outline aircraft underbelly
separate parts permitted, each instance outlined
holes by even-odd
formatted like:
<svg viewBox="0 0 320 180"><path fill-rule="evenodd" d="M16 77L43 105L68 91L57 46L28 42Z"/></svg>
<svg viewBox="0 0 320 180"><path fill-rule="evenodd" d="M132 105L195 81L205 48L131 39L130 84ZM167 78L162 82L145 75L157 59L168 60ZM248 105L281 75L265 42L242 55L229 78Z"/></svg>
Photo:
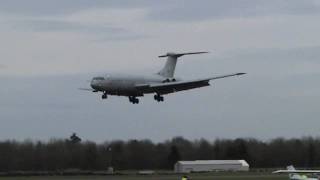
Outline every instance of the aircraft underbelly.
<svg viewBox="0 0 320 180"><path fill-rule="evenodd" d="M114 82L111 84L107 84L109 85L105 87L105 91L109 94L111 95L128 96L141 96L142 94L137 91L134 85L134 83L123 82L119 81L120 82Z"/></svg>

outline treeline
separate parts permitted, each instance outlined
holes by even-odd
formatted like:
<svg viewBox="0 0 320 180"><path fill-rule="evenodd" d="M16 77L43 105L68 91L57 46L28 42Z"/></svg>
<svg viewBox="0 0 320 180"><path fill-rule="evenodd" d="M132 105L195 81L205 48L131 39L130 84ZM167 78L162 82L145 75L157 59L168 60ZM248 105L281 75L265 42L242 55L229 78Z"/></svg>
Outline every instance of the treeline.
<svg viewBox="0 0 320 180"><path fill-rule="evenodd" d="M239 159L245 159L253 168L282 167L292 164L299 167L311 167L320 166L320 139L308 137L299 139L286 139L278 138L266 142L255 139L236 139L232 140L226 139L218 139L211 142L205 139L190 141L181 137L177 137L164 142L156 143L149 140L135 140L106 142L101 144L87 141L83 143L77 136L73 135L69 139L63 140L55 139L48 142L40 142L26 141L22 142L12 141L4 141L0 142L0 171L4 172L20 170L23 171L51 171L71 169L90 170L105 170L111 165L115 170L162 169L168 169L172 170L175 162L179 160Z"/></svg>

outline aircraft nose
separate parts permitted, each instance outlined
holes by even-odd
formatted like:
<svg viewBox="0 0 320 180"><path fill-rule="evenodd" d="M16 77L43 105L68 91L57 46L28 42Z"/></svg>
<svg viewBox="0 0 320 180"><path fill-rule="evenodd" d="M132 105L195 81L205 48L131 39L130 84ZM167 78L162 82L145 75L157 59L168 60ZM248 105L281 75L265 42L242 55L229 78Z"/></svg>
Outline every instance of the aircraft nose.
<svg viewBox="0 0 320 180"><path fill-rule="evenodd" d="M97 88L98 86L98 84L96 80L92 79L90 85L93 89Z"/></svg>

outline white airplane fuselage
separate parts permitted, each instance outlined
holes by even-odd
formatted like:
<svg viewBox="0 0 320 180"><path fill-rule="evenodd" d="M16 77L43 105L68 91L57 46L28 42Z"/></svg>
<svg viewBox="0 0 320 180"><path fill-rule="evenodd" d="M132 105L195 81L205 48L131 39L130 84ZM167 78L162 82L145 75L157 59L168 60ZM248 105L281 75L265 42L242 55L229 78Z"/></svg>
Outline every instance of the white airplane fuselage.
<svg viewBox="0 0 320 180"><path fill-rule="evenodd" d="M171 82L175 81L179 81L179 79L175 78L166 78L162 76L155 74L147 76L140 75L136 75L114 74L108 74L103 76L95 77L91 80L91 86L94 90L106 92L111 95L126 96L143 96L143 94L151 93L155 93L155 92L148 90L150 91L144 91L138 90L136 89L136 85L150 84L157 83Z"/></svg>

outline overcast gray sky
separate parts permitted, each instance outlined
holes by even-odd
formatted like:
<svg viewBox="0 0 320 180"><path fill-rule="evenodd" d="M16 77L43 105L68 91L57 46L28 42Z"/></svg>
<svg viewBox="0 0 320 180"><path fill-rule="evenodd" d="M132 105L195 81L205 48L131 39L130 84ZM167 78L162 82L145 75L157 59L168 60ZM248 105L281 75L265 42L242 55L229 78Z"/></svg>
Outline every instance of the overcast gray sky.
<svg viewBox="0 0 320 180"><path fill-rule="evenodd" d="M319 115L320 89L320 22L320 3L316 0L203 0L199 1L183 0L146 1L118 0L80 0L74 1L54 0L31 0L27 1L9 0L1 0L0 5L0 135L0 139L26 139L47 140L53 137L62 138L67 137L73 132L77 132L83 139L99 141L118 139L141 139L148 138L155 141L161 141L178 135L191 139L205 138L209 139L222 138L253 137L265 140L276 137L285 137L318 136L320 131ZM212 86L165 96L165 103L156 103L150 94L141 99L141 104L131 105L126 98L113 96L103 102L98 95L77 90L78 87L85 87L92 76L105 72L150 73L158 71L165 62L156 57L168 51L210 51L210 54L185 57L179 62L176 71L176 76L189 79L236 72L247 72L247 76L214 81Z"/></svg>

